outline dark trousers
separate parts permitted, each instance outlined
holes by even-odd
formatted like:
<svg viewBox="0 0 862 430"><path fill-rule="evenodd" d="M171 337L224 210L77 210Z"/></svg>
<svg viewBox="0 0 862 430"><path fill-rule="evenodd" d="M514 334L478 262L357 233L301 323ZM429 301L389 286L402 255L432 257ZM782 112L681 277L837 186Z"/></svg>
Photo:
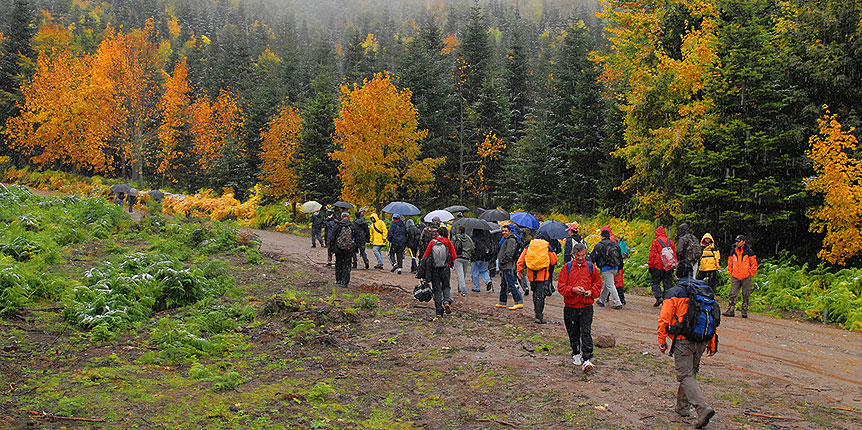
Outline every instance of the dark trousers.
<svg viewBox="0 0 862 430"><path fill-rule="evenodd" d="M443 303L446 302L451 303L452 301L450 295L450 276L451 274L449 266L441 267L433 267L429 263L430 280L432 287L436 315L443 315Z"/></svg>
<svg viewBox="0 0 862 430"><path fill-rule="evenodd" d="M336 283L346 287L349 284L352 259L352 253L347 253L337 252L335 255L335 267Z"/></svg>
<svg viewBox="0 0 862 430"><path fill-rule="evenodd" d="M706 279L707 284L715 290L717 283L717 279L718 275L716 270L709 271L698 271L696 279L701 280Z"/></svg>
<svg viewBox="0 0 862 430"><path fill-rule="evenodd" d="M321 235L321 229L312 229L311 234L312 243L312 247L315 247L318 242L319 242L321 246L325 246L325 244Z"/></svg>
<svg viewBox="0 0 862 430"><path fill-rule="evenodd" d="M664 292L672 287L673 279L673 270L663 270L651 267L649 268L650 276L650 283L653 295L656 299L663 299L664 296Z"/></svg>
<svg viewBox="0 0 862 430"><path fill-rule="evenodd" d="M591 327L593 319L593 307L576 308L566 306L564 309L564 320L570 342L573 355L582 354L582 359L586 361L592 359L593 355L593 342L591 334Z"/></svg>
<svg viewBox="0 0 862 430"><path fill-rule="evenodd" d="M531 281L530 284L533 294L533 299L535 318L540 320L544 320L543 316L543 312L545 305L545 298L547 294L551 280L550 279L543 281Z"/></svg>
<svg viewBox="0 0 862 430"><path fill-rule="evenodd" d="M358 252L353 254L352 261L352 267L357 269L358 261L358 257L361 257L364 262L366 270L369 266L369 261L366 253L366 249L365 244L357 244Z"/></svg>
<svg viewBox="0 0 862 430"><path fill-rule="evenodd" d="M406 244L390 244L390 262L392 263L392 267L397 269L401 269L403 264L403 260Z"/></svg>

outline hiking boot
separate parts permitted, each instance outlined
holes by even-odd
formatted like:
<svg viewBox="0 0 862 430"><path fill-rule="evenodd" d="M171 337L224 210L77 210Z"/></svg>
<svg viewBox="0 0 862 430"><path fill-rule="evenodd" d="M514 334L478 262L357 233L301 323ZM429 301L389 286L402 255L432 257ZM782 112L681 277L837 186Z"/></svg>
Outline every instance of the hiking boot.
<svg viewBox="0 0 862 430"><path fill-rule="evenodd" d="M582 365L582 369L584 373L591 372L594 368L594 367L590 360L585 360Z"/></svg>
<svg viewBox="0 0 862 430"><path fill-rule="evenodd" d="M701 429L707 426L712 417L715 415L715 411L711 408L707 407L705 413L699 414L697 422L695 426L696 429Z"/></svg>
<svg viewBox="0 0 862 430"><path fill-rule="evenodd" d="M452 311L451 304L452 303L446 302L443 304L444 312L447 314L451 314Z"/></svg>
<svg viewBox="0 0 862 430"><path fill-rule="evenodd" d="M477 292L477 293L481 292L481 289L471 289L472 292Z"/></svg>
<svg viewBox="0 0 862 430"><path fill-rule="evenodd" d="M511 310L518 310L523 308L523 304L519 303L517 304L515 304L507 309Z"/></svg>
<svg viewBox="0 0 862 430"><path fill-rule="evenodd" d="M507 305L502 303L499 303L494 306L497 308L505 308L509 307Z"/></svg>
<svg viewBox="0 0 862 430"><path fill-rule="evenodd" d="M524 296L528 296L529 294L529 289L525 289L523 295Z"/></svg>
<svg viewBox="0 0 862 430"><path fill-rule="evenodd" d="M316 248L316 245L313 245L310 247L315 248Z"/></svg>
<svg viewBox="0 0 862 430"><path fill-rule="evenodd" d="M365 263L365 270L368 270L369 268L369 264L367 263Z"/></svg>
<svg viewBox="0 0 862 430"><path fill-rule="evenodd" d="M595 303L600 307L605 307L605 304L602 302L598 300L596 300Z"/></svg>
<svg viewBox="0 0 862 430"><path fill-rule="evenodd" d="M486 291L493 291L493 285L492 281L489 281L486 285Z"/></svg>
<svg viewBox="0 0 862 430"><path fill-rule="evenodd" d="M374 269L381 270L383 269L383 265L381 264L379 264L374 266Z"/></svg>
<svg viewBox="0 0 862 430"><path fill-rule="evenodd" d="M577 354L572 356L572 361L573 365L577 366L581 366L583 362L581 354Z"/></svg>
<svg viewBox="0 0 862 430"><path fill-rule="evenodd" d="M546 322L541 318L535 318L534 321L537 324L546 324Z"/></svg>
<svg viewBox="0 0 862 430"><path fill-rule="evenodd" d="M679 416L684 417L690 417L691 415L690 411L691 407L689 405L688 407L680 408L676 409L676 412Z"/></svg>
<svg viewBox="0 0 862 430"><path fill-rule="evenodd" d="M653 305L653 307L658 307L662 305L663 299L659 297L658 297Z"/></svg>
<svg viewBox="0 0 862 430"><path fill-rule="evenodd" d="M729 317L733 317L735 316L734 311L733 309L729 309L722 313L722 316Z"/></svg>
<svg viewBox="0 0 862 430"><path fill-rule="evenodd" d="M743 311L741 315L742 318L748 318L748 314L747 311L743 310Z"/></svg>
<svg viewBox="0 0 862 430"><path fill-rule="evenodd" d="M397 267L393 266L390 270L391 273L396 271L397 269Z"/></svg>
<svg viewBox="0 0 862 430"><path fill-rule="evenodd" d="M618 310L620 310L624 307L621 305L616 305L618 306L613 306L613 309Z"/></svg>

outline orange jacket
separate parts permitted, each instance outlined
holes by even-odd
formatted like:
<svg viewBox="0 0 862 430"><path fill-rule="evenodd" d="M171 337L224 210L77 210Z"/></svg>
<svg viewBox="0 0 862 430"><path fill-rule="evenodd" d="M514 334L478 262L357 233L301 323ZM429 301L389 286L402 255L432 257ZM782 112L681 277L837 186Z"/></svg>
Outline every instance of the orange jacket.
<svg viewBox="0 0 862 430"><path fill-rule="evenodd" d="M662 305L657 325L658 345L670 345L667 338L672 336L668 334L667 329L668 325L673 325L682 320L687 311L689 302L689 295L683 287L674 286L665 293L665 298ZM711 338L707 346L708 351L715 352L716 344L717 331L716 335Z"/></svg>
<svg viewBox="0 0 862 430"><path fill-rule="evenodd" d="M750 247L746 244L741 247L734 247L728 259L728 271L729 275L736 279L741 280L752 276L757 273L758 265L756 255Z"/></svg>
<svg viewBox="0 0 862 430"><path fill-rule="evenodd" d="M580 266L572 260L562 266L559 276L557 289L563 297L566 307L580 308L584 308L592 305L595 299L598 298L602 288L601 270L594 266L591 274L589 267L593 263L586 261ZM577 286L581 286L591 295L585 296L581 294L577 294L572 290ZM571 273L568 271L571 264Z"/></svg>
<svg viewBox="0 0 862 430"><path fill-rule="evenodd" d="M526 276L529 281L544 281L548 279L550 274L549 267L553 266L558 262L558 258L556 253L548 251L549 257L549 265L550 266L538 271L534 271L526 267L526 261L527 247L522 252L517 262L517 273L520 273L526 269Z"/></svg>

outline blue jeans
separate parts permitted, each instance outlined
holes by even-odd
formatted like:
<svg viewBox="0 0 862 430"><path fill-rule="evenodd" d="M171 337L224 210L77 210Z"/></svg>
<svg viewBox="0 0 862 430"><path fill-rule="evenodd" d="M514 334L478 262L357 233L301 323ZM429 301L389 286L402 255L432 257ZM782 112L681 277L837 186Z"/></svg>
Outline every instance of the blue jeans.
<svg viewBox="0 0 862 430"><path fill-rule="evenodd" d="M381 250L384 245L374 245L372 248L373 253L377 260L378 266L383 266L383 258L381 252Z"/></svg>
<svg viewBox="0 0 862 430"><path fill-rule="evenodd" d="M501 272L501 284L499 300L499 304L507 304L508 293L511 292L515 304L522 304L523 300L515 277L514 269L506 269Z"/></svg>
<svg viewBox="0 0 862 430"><path fill-rule="evenodd" d="M487 285L490 281L490 276L488 268L488 261L471 261L471 271L473 290L476 291L480 291L483 285ZM480 284L480 278L485 283Z"/></svg>

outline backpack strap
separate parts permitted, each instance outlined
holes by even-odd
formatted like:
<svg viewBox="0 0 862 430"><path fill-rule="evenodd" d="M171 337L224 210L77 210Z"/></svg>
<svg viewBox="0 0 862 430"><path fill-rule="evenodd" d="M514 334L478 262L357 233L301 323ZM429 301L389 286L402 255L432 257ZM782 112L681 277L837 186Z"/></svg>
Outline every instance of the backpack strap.
<svg viewBox="0 0 862 430"><path fill-rule="evenodd" d="M662 247L662 248L667 247L667 245L663 243L661 239L656 238L657 242L658 240Z"/></svg>
<svg viewBox="0 0 862 430"><path fill-rule="evenodd" d="M593 275L594 267L591 261L586 261L588 269L591 277ZM567 272L571 273L571 271L573 260L570 260L567 264Z"/></svg>

